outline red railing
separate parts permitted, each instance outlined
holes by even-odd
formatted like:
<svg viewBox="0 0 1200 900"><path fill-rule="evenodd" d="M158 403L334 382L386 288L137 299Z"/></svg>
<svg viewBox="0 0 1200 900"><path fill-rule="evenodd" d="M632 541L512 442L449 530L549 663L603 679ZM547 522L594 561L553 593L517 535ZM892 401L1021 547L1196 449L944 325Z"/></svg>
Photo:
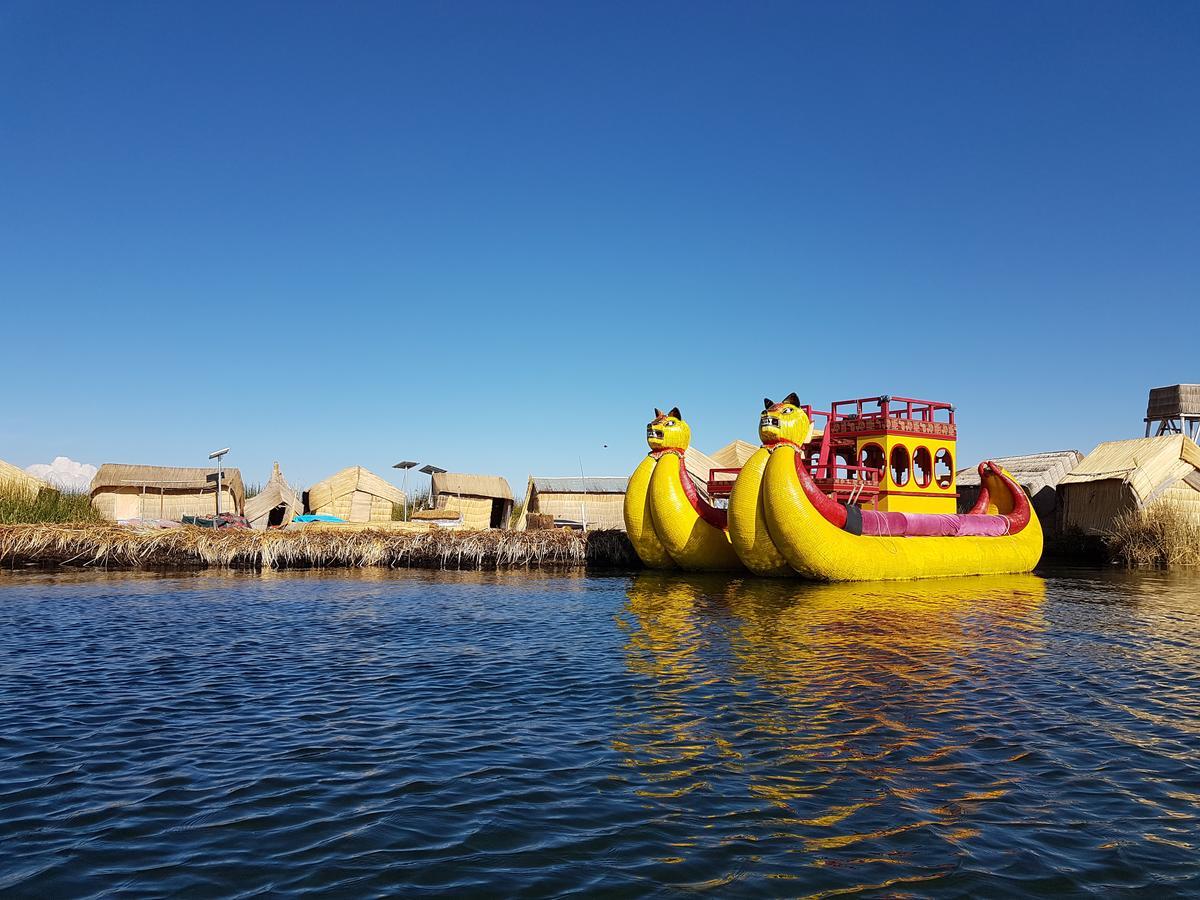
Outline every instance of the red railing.
<svg viewBox="0 0 1200 900"><path fill-rule="evenodd" d="M710 496L726 496L730 493L737 474L741 471L740 467L736 468L716 468L710 469L707 487ZM733 475L733 478L721 479L715 477L720 474L724 474Z"/></svg>
<svg viewBox="0 0 1200 900"><path fill-rule="evenodd" d="M839 481L853 481L860 485L862 490L877 491L882 480L884 470L873 467L835 463L824 466L818 463L810 468L813 479L819 483ZM741 468L714 468L709 470L707 489L710 496L727 496L731 491L735 479ZM731 478L718 478L719 475L734 476Z"/></svg>
<svg viewBox="0 0 1200 900"><path fill-rule="evenodd" d="M850 419L877 419L896 418L927 422L942 421L953 425L955 421L955 407L948 403L885 395L881 396L834 402L831 409L831 421L835 422ZM937 419L937 413L945 413L946 418L942 420ZM868 408L873 404L875 408Z"/></svg>
<svg viewBox="0 0 1200 900"><path fill-rule="evenodd" d="M845 480L862 481L866 486L877 487L882 482L883 470L878 468L859 465L849 465L838 463L831 463L824 465L819 463L811 467L811 474L815 481L832 480Z"/></svg>

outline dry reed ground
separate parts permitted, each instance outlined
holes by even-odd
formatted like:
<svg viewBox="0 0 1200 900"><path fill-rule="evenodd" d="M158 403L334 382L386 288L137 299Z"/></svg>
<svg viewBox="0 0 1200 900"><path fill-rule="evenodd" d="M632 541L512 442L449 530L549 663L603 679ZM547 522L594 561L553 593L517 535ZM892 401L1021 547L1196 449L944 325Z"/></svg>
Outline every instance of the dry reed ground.
<svg viewBox="0 0 1200 900"><path fill-rule="evenodd" d="M189 526L167 529L136 529L108 524L74 523L70 524L0 525L0 566L94 566L112 568L218 567L230 568L263 568L404 567L453 569L562 568L633 568L639 564L626 535L619 531L478 531L307 528L296 531L215 530Z"/></svg>

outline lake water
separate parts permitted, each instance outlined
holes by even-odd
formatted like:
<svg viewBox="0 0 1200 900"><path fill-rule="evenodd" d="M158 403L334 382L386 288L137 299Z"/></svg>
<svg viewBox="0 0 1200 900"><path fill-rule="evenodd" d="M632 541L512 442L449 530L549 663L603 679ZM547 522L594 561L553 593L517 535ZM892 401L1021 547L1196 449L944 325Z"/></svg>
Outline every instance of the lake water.
<svg viewBox="0 0 1200 900"><path fill-rule="evenodd" d="M897 584L821 586L716 577L373 572L344 574L0 574L0 893L9 896L254 896L301 892L425 895L823 895L856 890L886 896L1047 894L1061 892L1200 894L1200 577L1090 572Z"/></svg>

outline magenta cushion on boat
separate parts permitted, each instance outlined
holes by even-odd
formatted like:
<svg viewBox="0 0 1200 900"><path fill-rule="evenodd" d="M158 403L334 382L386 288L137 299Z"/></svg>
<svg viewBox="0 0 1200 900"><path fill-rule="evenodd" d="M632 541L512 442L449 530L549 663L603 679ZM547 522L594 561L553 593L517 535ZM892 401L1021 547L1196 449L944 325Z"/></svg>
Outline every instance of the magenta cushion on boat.
<svg viewBox="0 0 1200 900"><path fill-rule="evenodd" d="M862 534L872 536L915 537L936 536L952 537L967 536L1003 536L1009 532L1009 520L1004 515L924 514L862 510Z"/></svg>

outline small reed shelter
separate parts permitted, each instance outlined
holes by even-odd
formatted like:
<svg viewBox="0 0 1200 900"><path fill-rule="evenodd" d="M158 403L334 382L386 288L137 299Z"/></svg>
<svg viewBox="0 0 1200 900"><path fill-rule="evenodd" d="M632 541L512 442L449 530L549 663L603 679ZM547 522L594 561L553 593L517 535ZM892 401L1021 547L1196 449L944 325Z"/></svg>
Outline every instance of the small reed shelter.
<svg viewBox="0 0 1200 900"><path fill-rule="evenodd" d="M1145 436L1150 437L1153 430L1155 436L1170 434L1185 434L1194 441L1200 441L1200 384L1178 384L1150 389L1145 420Z"/></svg>
<svg viewBox="0 0 1200 900"><path fill-rule="evenodd" d="M1083 454L1077 450L1063 450L1017 456L998 458L994 460L1006 469L1029 495L1043 528L1053 529L1057 527L1059 505L1057 488L1059 483L1083 458ZM977 466L957 471L956 479L958 490L958 512L964 513L970 510L978 499L981 485Z"/></svg>
<svg viewBox="0 0 1200 900"><path fill-rule="evenodd" d="M0 489L25 492L35 495L43 490L54 490L51 485L39 478L5 461L0 460Z"/></svg>
<svg viewBox="0 0 1200 900"><path fill-rule="evenodd" d="M600 529L625 529L623 509L628 480L626 477L556 477L530 476L527 488L523 523L530 514L553 517L554 526L580 527L585 530Z"/></svg>
<svg viewBox="0 0 1200 900"><path fill-rule="evenodd" d="M1058 490L1064 528L1078 528L1087 533L1102 533L1110 530L1116 517L1122 513L1142 509L1156 502L1164 502L1179 508L1200 523L1200 446L1185 435L1178 434L1102 443L1059 482Z"/></svg>
<svg viewBox="0 0 1200 900"><path fill-rule="evenodd" d="M217 482L218 472L217 468L171 467L105 463L98 470L91 483L90 492L92 504L103 517L115 521L144 518L181 521L184 516L213 516L217 511ZM236 468L223 468L221 473L220 512L242 515L245 504L245 492L240 471Z"/></svg>
<svg viewBox="0 0 1200 900"><path fill-rule="evenodd" d="M406 498L402 491L362 466L350 466L311 486L305 494L305 505L308 513L334 516L348 522L361 523L390 522L394 520L395 507L403 507Z"/></svg>
<svg viewBox="0 0 1200 900"><path fill-rule="evenodd" d="M483 530L491 528L507 528L513 508L513 495L505 478L498 476L445 472L432 474L432 501L437 509L461 513L462 527L469 530Z"/></svg>
<svg viewBox="0 0 1200 900"><path fill-rule="evenodd" d="M303 508L300 496L284 479L276 461L270 480L259 493L246 501L244 514L253 529L262 530L272 527L285 527L291 523L295 515L302 513Z"/></svg>

